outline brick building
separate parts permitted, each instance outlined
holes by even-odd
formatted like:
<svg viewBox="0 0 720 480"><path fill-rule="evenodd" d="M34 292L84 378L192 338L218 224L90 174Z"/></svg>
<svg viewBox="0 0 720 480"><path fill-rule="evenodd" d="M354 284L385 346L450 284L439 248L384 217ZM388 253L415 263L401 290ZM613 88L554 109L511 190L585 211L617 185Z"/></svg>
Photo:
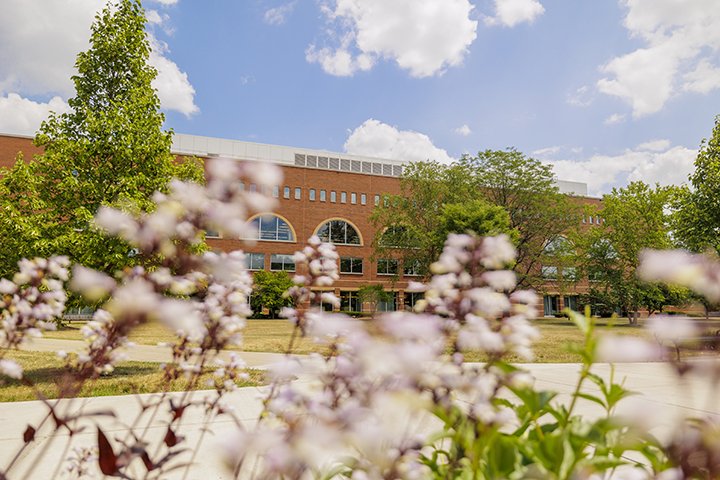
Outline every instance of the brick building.
<svg viewBox="0 0 720 480"><path fill-rule="evenodd" d="M249 243L241 239L218 238L209 233L207 242L213 248L229 251L239 249L246 250L250 269L295 271L291 255L313 234L336 244L340 258L340 279L334 287L344 310L358 311L362 309L357 292L362 286L381 284L395 299L378 305L381 310L403 309L413 305L419 296L405 291L409 280L418 279L411 267L380 259L372 260L372 246L375 230L369 220L372 210L382 199L382 194L400 194L400 178L404 162L323 151L180 134L175 134L172 151L178 155L192 155L205 158L221 157L242 160L271 162L281 167L285 181L267 193L278 199L279 205L277 211L249 219L257 228L256 242ZM577 296L588 288L584 281L567 281L569 270L563 271L550 264L543 267L543 274L547 279L543 293L545 314L552 315L566 306L576 306ZM28 159L41 151L32 144L32 137L0 134L0 166L10 167L20 151ZM584 203L599 204L599 199L587 198L587 186L581 183L557 181L561 191L574 196ZM585 218L587 228L599 222L600 218ZM255 189L256 185L246 184L244 188Z"/></svg>

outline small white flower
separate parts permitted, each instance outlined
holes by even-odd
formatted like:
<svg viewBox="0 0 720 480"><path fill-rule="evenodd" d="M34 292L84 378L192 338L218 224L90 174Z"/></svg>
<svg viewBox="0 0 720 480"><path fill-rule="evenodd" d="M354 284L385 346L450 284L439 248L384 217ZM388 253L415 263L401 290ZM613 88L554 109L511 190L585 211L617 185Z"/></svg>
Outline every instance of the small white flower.
<svg viewBox="0 0 720 480"><path fill-rule="evenodd" d="M14 361L7 359L0 359L0 373L1 373L11 378L17 379L21 379L23 375L23 369L19 364Z"/></svg>
<svg viewBox="0 0 720 480"><path fill-rule="evenodd" d="M623 335L606 335L599 341L596 352L598 360L602 362L621 363L643 362L658 361L663 359L663 351L656 343L652 343L642 339Z"/></svg>

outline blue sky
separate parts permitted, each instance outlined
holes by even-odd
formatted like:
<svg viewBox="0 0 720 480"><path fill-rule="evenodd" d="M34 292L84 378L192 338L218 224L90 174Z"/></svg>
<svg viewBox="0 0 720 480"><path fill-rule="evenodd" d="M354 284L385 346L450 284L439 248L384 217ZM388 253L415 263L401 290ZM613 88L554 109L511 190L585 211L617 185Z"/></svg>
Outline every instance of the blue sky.
<svg viewBox="0 0 720 480"><path fill-rule="evenodd" d="M435 158L446 161L468 152L513 146L554 166L559 178L587 182L593 195L635 179L668 184L682 182L690 171L699 141L710 134L714 116L720 113L720 14L710 0L230 0L146 0L154 62L161 74L157 84L169 126L177 132L407 159ZM72 91L68 82L75 53L86 47L89 23L103 1L46 2L42 0L11 0L0 24L0 131L32 133L48 110L61 110ZM24 28L32 17L42 28Z"/></svg>

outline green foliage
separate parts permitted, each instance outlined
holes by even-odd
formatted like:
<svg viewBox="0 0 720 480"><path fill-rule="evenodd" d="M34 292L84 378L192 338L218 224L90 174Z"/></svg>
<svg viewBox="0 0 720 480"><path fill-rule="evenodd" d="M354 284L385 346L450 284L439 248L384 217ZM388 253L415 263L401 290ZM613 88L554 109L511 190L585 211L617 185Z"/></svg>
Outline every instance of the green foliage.
<svg viewBox="0 0 720 480"><path fill-rule="evenodd" d="M517 253L517 264L514 269L518 275L519 288L538 287L545 281L538 275L543 259L545 244L561 235L568 235L579 226L582 210L580 204L567 195L560 193L554 179L551 166L529 157L514 149L502 151L488 150L480 152L475 157L464 156L459 163L470 173L473 189L481 194L482 198L491 204L502 207L509 215L510 229L518 232L516 240Z"/></svg>
<svg viewBox="0 0 720 480"><path fill-rule="evenodd" d="M370 303L372 306L373 315L376 311L379 303L391 301L394 297L391 293L384 290L383 285L377 284L372 285L365 285L358 290L358 297L361 303Z"/></svg>
<svg viewBox="0 0 720 480"><path fill-rule="evenodd" d="M634 466L638 464L629 458L643 459L655 471L667 470L671 465L656 439L646 432L630 427L614 414L619 402L634 394L615 381L612 373L607 380L591 371L595 361L598 338L592 319L575 312L567 312L571 320L583 334L584 342L573 349L582 357L581 371L569 403L556 401L556 392L540 390L524 384L509 386L512 395L493 398L494 405L512 410L518 416L515 429L501 429L490 423L474 421L474 410L437 406L433 412L444 424L444 429L435 440L433 448L421 458L430 469L434 479L456 478L463 479L531 478L560 479L576 478L577 472L583 472L587 475L611 471L620 466ZM579 400L592 402L601 407L604 413L595 420L574 413ZM495 361L489 366L508 372L518 372L517 367L502 361Z"/></svg>
<svg viewBox="0 0 720 480"><path fill-rule="evenodd" d="M664 305L683 301L683 291L641 282L636 275L639 253L645 248L662 249L670 247L669 220L666 210L674 192L671 188L657 186L653 188L642 182L633 182L624 188L613 189L612 193L604 196L602 215L604 221L601 225L589 229L585 235L578 238L584 253L584 268L592 283L589 304L595 304L602 314L619 309L633 320L632 313L643 307L651 311L661 310Z"/></svg>
<svg viewBox="0 0 720 480"><path fill-rule="evenodd" d="M678 191L673 201L676 211L673 220L675 238L681 246L695 252L701 252L711 249L720 255L720 115L715 118L715 123L710 140L702 141L695 163L695 169L689 178L693 189L683 188Z"/></svg>
<svg viewBox="0 0 720 480"><path fill-rule="evenodd" d="M148 63L150 48L144 29L146 21L140 2L135 0L119 0L98 14L92 28L89 50L78 55L76 63L78 74L73 77L76 94L69 102L71 110L61 115L53 114L43 123L35 139L35 143L45 151L27 166L17 165L11 170L1 173L0 192L13 191L15 195L3 195L0 223L5 226L21 220L17 227L0 231L1 273L6 274L20 257L64 254L89 267L112 272L134 262L129 246L120 240L107 238L93 227L91 220L100 205L120 206L132 211L146 211L153 208L151 200L154 191L166 191L171 177L202 181L202 167L194 161L176 163L171 152L172 133L162 130L164 117L159 111L159 99L151 84L157 73Z"/></svg>
<svg viewBox="0 0 720 480"><path fill-rule="evenodd" d="M292 305L292 300L284 295L286 291L294 285L292 279L288 273L284 271L263 271L254 272L254 283L253 292L250 299L250 304L255 316L260 316L265 308L268 312L268 318L277 318L278 313L281 308Z"/></svg>
<svg viewBox="0 0 720 480"><path fill-rule="evenodd" d="M473 183L470 170L460 163L445 165L435 162L415 162L406 167L401 180L402 195L387 195L370 217L378 231L373 243L376 257L398 257L407 265L418 264L420 274L426 275L429 271L429 265L436 260L441 252L447 234L473 232L479 235L494 235L505 233L516 239L518 234L510 227L508 215L503 208L487 203Z"/></svg>

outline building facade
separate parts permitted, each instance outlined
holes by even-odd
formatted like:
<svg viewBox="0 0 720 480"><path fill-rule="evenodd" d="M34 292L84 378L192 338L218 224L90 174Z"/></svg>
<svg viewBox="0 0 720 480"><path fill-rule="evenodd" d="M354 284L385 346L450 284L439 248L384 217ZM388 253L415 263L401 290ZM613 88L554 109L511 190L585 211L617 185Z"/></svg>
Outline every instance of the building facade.
<svg viewBox="0 0 720 480"><path fill-rule="evenodd" d="M383 200L383 194L400 194L400 178L405 162L322 151L180 134L175 134L172 151L179 156L194 156L210 159L216 157L274 163L282 169L284 182L265 193L277 198L278 210L258 215L249 220L257 231L253 239L220 238L208 231L208 243L211 248L227 251L242 249L247 253L249 269L295 272L292 254L303 246L308 238L315 235L336 245L340 260L340 279L332 289L341 300L342 310L361 311L369 307L360 303L357 290L369 285L380 285L391 294L391 299L378 305L379 310L399 310L411 307L418 299L418 295L406 291L408 282L419 279L412 267L373 257L372 243L376 232L369 218L375 206ZM587 283L571 278L569 268L559 269L550 260L541 273L547 280L543 289L545 315L553 315L567 306L576 308L578 295L587 290ZM21 152L27 160L41 151L32 144L32 138L0 134L0 166L10 167ZM561 191L574 196L584 203L599 204L599 199L587 198L587 186L581 183L557 181ZM586 229L602 221L598 218L584 219ZM245 183L244 188L251 190L257 189L256 185Z"/></svg>

